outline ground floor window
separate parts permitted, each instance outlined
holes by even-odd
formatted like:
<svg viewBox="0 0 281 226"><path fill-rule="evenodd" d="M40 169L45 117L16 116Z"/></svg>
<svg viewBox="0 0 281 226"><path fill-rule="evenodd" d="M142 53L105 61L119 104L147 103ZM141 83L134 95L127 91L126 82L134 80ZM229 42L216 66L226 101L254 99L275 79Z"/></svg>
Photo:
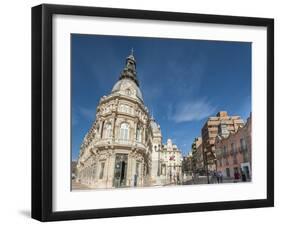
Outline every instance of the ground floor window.
<svg viewBox="0 0 281 226"><path fill-rule="evenodd" d="M104 175L105 162L101 162L100 170L99 179L102 179Z"/></svg>
<svg viewBox="0 0 281 226"><path fill-rule="evenodd" d="M226 176L229 177L230 177L230 169L228 168L226 168Z"/></svg>
<svg viewBox="0 0 281 226"><path fill-rule="evenodd" d="M163 164L161 166L161 175L166 175L166 166L167 165Z"/></svg>
<svg viewBox="0 0 281 226"><path fill-rule="evenodd" d="M222 159L219 159L219 166L222 167Z"/></svg>
<svg viewBox="0 0 281 226"><path fill-rule="evenodd" d="M250 171L248 166L244 166L243 169L243 171L248 179L250 179Z"/></svg>
<svg viewBox="0 0 281 226"><path fill-rule="evenodd" d="M140 163L138 161L136 164L136 173L135 173L138 177L139 175L139 171Z"/></svg>
<svg viewBox="0 0 281 226"><path fill-rule="evenodd" d="M116 154L115 163L114 181L113 183L115 187L122 187L126 186L127 174L127 169L128 155L126 154Z"/></svg>

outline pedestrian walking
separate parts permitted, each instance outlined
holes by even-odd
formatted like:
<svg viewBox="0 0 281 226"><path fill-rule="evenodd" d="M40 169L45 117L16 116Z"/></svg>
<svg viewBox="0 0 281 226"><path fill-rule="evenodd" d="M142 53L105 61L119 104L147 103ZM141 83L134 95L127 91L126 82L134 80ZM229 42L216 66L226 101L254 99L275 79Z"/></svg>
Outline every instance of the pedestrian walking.
<svg viewBox="0 0 281 226"><path fill-rule="evenodd" d="M177 174L177 184L180 184L180 177L178 171Z"/></svg>
<svg viewBox="0 0 281 226"><path fill-rule="evenodd" d="M170 179L170 183L172 183L172 173L171 172L169 173Z"/></svg>
<svg viewBox="0 0 281 226"><path fill-rule="evenodd" d="M134 185L136 188L137 184L137 179L138 175L136 174L134 174Z"/></svg>
<svg viewBox="0 0 281 226"><path fill-rule="evenodd" d="M219 171L218 173L216 170L215 175L218 185L220 182Z"/></svg>
<svg viewBox="0 0 281 226"><path fill-rule="evenodd" d="M212 171L211 174L211 179L212 183L216 183L216 171Z"/></svg>
<svg viewBox="0 0 281 226"><path fill-rule="evenodd" d="M245 182L247 181L246 176L243 170L242 173L242 181Z"/></svg>
<svg viewBox="0 0 281 226"><path fill-rule="evenodd" d="M234 183L237 183L239 181L240 177L240 175L238 171L235 171L234 176Z"/></svg>
<svg viewBox="0 0 281 226"><path fill-rule="evenodd" d="M219 171L219 177L220 183L223 183L223 175L221 171Z"/></svg>

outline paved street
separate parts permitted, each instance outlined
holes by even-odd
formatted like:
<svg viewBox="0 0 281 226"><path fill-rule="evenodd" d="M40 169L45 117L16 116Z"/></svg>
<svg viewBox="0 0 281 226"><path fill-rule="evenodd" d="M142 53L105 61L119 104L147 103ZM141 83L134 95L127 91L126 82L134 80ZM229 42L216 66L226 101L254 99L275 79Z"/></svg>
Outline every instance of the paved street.
<svg viewBox="0 0 281 226"><path fill-rule="evenodd" d="M200 177L192 179L187 180L182 183L182 185L189 185L204 184L208 184L207 181L207 177L205 176L200 176ZM87 186L88 185L81 184L79 183L74 180L72 180L72 190L85 190L92 189ZM234 183L234 180L231 178L224 178L222 183ZM173 183L166 183L168 184L160 185L155 185L155 187L170 186L177 186L177 184ZM210 184L217 184L217 180L210 177L209 182L210 180ZM242 183L242 181L238 181L241 183ZM180 185L179 183L178 186ZM248 180L247 182L249 182Z"/></svg>
<svg viewBox="0 0 281 226"><path fill-rule="evenodd" d="M183 181L183 185L187 185L198 184L207 184L207 177L203 176L198 178L197 178L185 181L184 183Z"/></svg>
<svg viewBox="0 0 281 226"><path fill-rule="evenodd" d="M81 184L77 182L74 180L72 180L72 190L85 190L90 189L90 188L83 184Z"/></svg>
<svg viewBox="0 0 281 226"><path fill-rule="evenodd" d="M200 177L185 181L185 182L182 183L185 185L202 184L207 184L207 177L205 176L200 176ZM222 182L223 183L234 183L234 179L232 178L224 178ZM209 177L209 183L212 184L217 184L217 180L218 179L214 178ZM242 182L241 180L237 182ZM248 180L247 182L249 182Z"/></svg>

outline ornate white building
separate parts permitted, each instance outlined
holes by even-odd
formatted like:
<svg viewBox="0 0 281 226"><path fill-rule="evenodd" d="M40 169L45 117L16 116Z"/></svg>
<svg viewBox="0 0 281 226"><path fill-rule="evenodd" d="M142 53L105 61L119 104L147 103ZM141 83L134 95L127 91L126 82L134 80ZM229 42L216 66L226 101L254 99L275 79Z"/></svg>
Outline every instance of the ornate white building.
<svg viewBox="0 0 281 226"><path fill-rule="evenodd" d="M136 61L132 53L127 57L125 67L122 72L118 82L114 85L110 94L101 98L96 111L96 118L92 126L86 135L81 146L77 167L77 180L81 183L86 184L90 187L95 188L129 187L134 186L145 186L160 185L166 183L173 183L173 180L167 180L170 171L174 177L181 167L181 156L180 152L174 144L173 146L169 139L167 145L162 145L162 136L160 127L150 115L147 107L145 107L136 72ZM176 153L176 160L170 159L171 155L166 153Z"/></svg>
<svg viewBox="0 0 281 226"><path fill-rule="evenodd" d="M161 168L161 174L162 184L164 179L165 183L180 183L182 179L182 161L183 161L181 152L178 148L177 145L173 144L171 139L167 139L167 144L163 145L163 146L160 158Z"/></svg>

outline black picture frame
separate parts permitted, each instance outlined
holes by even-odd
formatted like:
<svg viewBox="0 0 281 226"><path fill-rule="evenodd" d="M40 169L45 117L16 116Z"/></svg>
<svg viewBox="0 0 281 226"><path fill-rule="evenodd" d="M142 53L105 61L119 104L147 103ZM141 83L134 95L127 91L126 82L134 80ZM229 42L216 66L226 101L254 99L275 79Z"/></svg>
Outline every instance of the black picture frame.
<svg viewBox="0 0 281 226"><path fill-rule="evenodd" d="M32 8L32 218L42 221L73 220L78 219L101 218L143 215L176 213L201 211L222 210L265 207L270 207L274 206L274 19L231 16L212 15L183 13L124 9L57 5L43 4ZM52 209L52 126L53 95L52 92L53 87L52 70L52 19L54 14L91 16L121 18L127 18L152 20L173 21L204 23L236 25L259 26L267 28L267 199L254 200L217 202L186 204L178 204L150 206L86 210L78 210L55 212Z"/></svg>

